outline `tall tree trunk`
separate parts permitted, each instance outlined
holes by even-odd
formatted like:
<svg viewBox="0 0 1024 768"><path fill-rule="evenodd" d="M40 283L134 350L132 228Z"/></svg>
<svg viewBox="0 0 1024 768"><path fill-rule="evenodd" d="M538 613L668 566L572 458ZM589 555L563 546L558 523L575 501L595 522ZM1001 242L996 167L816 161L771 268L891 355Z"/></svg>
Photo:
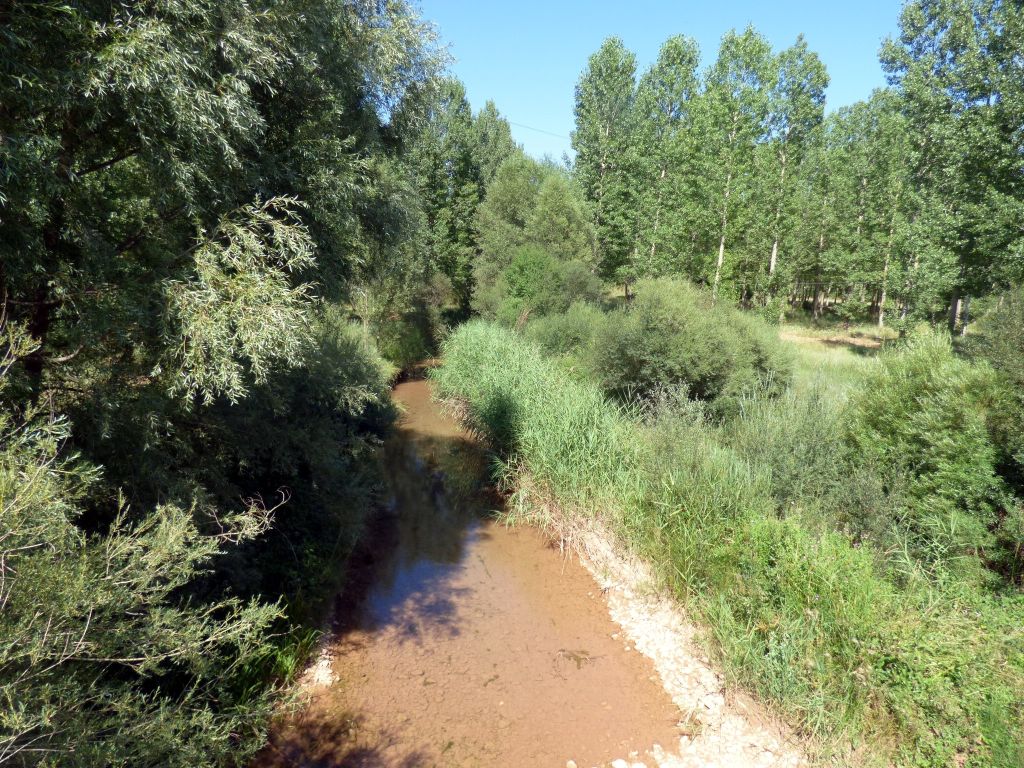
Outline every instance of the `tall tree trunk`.
<svg viewBox="0 0 1024 768"><path fill-rule="evenodd" d="M658 191L656 199L656 206L649 255L652 262L656 252L657 239L657 235L659 228L662 203L664 178L666 179L667 169L662 167L658 187Z"/></svg>
<svg viewBox="0 0 1024 768"><path fill-rule="evenodd" d="M955 333L960 320L961 304L961 295L959 287L954 287L951 297L947 320L949 329L951 333Z"/></svg>
<svg viewBox="0 0 1024 768"><path fill-rule="evenodd" d="M728 205L731 189L731 181L733 173L733 158L732 153L738 130L739 112L733 112L732 121L732 127L728 138L729 156L729 166L724 191L721 220L720 240L712 293L712 302L716 301L721 280L721 275L724 263L724 257L728 218Z"/></svg>
<svg viewBox="0 0 1024 768"><path fill-rule="evenodd" d="M884 328L885 305L887 298L887 280L890 267L891 254L893 245L894 230L894 226L891 222L888 238L881 279L881 286L880 297L878 303L878 328Z"/></svg>
<svg viewBox="0 0 1024 768"><path fill-rule="evenodd" d="M866 193L867 183L867 177L862 175L860 189L858 199L858 217L857 221L855 249L860 251L860 241L865 214L864 209L864 198Z"/></svg>
<svg viewBox="0 0 1024 768"><path fill-rule="evenodd" d="M52 305L47 287L40 287L34 298L26 327L29 334L37 344L36 348L24 358L24 367L28 376L33 400L37 399L42 391L42 383L45 360L47 336L49 331Z"/></svg>
<svg viewBox="0 0 1024 768"><path fill-rule="evenodd" d="M604 212L604 189L605 179L608 163L608 140L610 136L610 123L606 123L605 132L605 140L602 157L600 163L599 181L598 182L595 221L597 231L595 233L602 263L606 263L607 255L607 244L601 240L601 230L605 219Z"/></svg>
<svg viewBox="0 0 1024 768"><path fill-rule="evenodd" d="M960 330L960 335L965 337L970 319L970 295L963 297L962 306L962 318Z"/></svg>
<svg viewBox="0 0 1024 768"><path fill-rule="evenodd" d="M773 234L774 234L769 266L769 277L773 276L777 266L780 235L779 227L780 223L783 204L787 163L787 155L784 149L780 154L781 160L781 165L779 191L774 216Z"/></svg>
<svg viewBox="0 0 1024 768"><path fill-rule="evenodd" d="M723 268L728 218L728 204L731 188L731 181L732 175L731 171L727 175L722 210L720 239L712 294L713 300L717 299L718 292Z"/></svg>
<svg viewBox="0 0 1024 768"><path fill-rule="evenodd" d="M26 325L27 331L37 344L36 349L24 359L25 370L28 375L33 400L37 400L42 391L43 376L47 351L48 337L51 321L51 313L56 304L51 299L49 287L45 281L38 285L33 296L30 310ZM45 248L52 256L53 262L58 264L62 261L73 261L73 249L63 236L65 217L65 207L62 198L54 197L49 206L49 220L42 230L42 238ZM62 160L66 167L62 169L63 176L67 177L66 161Z"/></svg>

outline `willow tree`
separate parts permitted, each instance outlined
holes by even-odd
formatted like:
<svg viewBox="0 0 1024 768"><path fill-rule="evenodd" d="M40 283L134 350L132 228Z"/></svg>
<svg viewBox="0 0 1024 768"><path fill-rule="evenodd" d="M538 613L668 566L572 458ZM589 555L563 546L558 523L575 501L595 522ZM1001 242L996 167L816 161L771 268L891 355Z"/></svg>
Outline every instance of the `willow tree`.
<svg viewBox="0 0 1024 768"><path fill-rule="evenodd" d="M371 257L400 261L417 241L415 203L387 193L408 176L389 117L437 70L429 32L404 3L224 0L65 3L0 3L0 563L0 763L58 765L188 766L243 763L259 744L269 704L265 666L272 633L288 629L280 613L315 600L317 580L343 558L369 494L371 439L386 419L386 378L367 341L348 325L342 305Z"/></svg>

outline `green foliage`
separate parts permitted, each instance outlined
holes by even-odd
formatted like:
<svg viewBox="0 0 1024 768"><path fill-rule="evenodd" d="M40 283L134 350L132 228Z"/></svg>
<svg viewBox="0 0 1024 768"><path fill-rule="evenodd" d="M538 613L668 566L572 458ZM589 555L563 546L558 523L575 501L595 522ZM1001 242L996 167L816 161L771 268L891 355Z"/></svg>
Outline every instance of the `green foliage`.
<svg viewBox="0 0 1024 768"><path fill-rule="evenodd" d="M655 62L639 81L634 106L634 122L630 145L630 168L639 210L637 218L637 244L631 257L632 267L637 274L649 277L679 273L696 276L702 273L692 262L694 258L692 233L699 224L703 202L699 195L700 170L695 160L698 142L694 128L695 101L699 87L697 71L700 55L696 41L682 36L674 36L664 43Z"/></svg>
<svg viewBox="0 0 1024 768"><path fill-rule="evenodd" d="M646 401L662 390L681 388L693 399L716 402L724 410L745 393L761 390L777 394L788 384L792 366L784 351L769 329L754 318L713 302L710 296L679 280L663 279L640 282L630 305L604 324L595 338L591 349L590 370L606 391L626 401L636 398Z"/></svg>
<svg viewBox="0 0 1024 768"><path fill-rule="evenodd" d="M165 504L144 512L123 506L111 510L113 518L101 536L82 531L82 502L95 488L101 472L59 450L69 437L69 423L35 407L16 419L8 410L0 413L0 554L4 564L0 590L4 611L0 632L0 756L17 764L189 766L245 759L259 743L251 735L261 731L270 706L265 687L242 699L232 685L231 670L258 657L267 631L280 614L277 606L227 597L193 604L187 589L211 569L212 561L226 549L262 535L270 524L270 512L255 500L243 509L217 515ZM0 393L9 394L6 377L0 381ZM240 745L231 734L251 737Z"/></svg>
<svg viewBox="0 0 1024 768"><path fill-rule="evenodd" d="M532 469L542 481L555 481L586 499L610 491L627 473L628 442L620 439L628 425L619 412L609 406L599 391L586 383L568 381L556 363L545 360L533 346L518 339L513 332L490 323L475 320L458 328L443 344L444 366L434 374L442 396L463 398L471 407L471 417L483 433L493 438L497 447L507 454L528 460ZM513 391L508 388L511 382L520 382Z"/></svg>
<svg viewBox="0 0 1024 768"><path fill-rule="evenodd" d="M922 332L911 339L906 348L883 355L881 367L868 376L861 391L853 399L849 438L858 453L907 478L907 516L905 520L909 547L917 557L960 570L974 570L994 543L992 532L997 520L996 512L1002 490L996 474L996 453L986 427L986 407L991 384L989 371L955 358L948 338L939 332Z"/></svg>
<svg viewBox="0 0 1024 768"><path fill-rule="evenodd" d="M973 357L987 360L996 371L996 386L999 400L990 413L990 427L1000 453L1000 468L1004 476L1019 490L1024 489L1024 292L1018 288L997 298L995 305L982 319L979 330L967 338L967 348Z"/></svg>
<svg viewBox="0 0 1024 768"><path fill-rule="evenodd" d="M393 419L386 388L393 369L380 359L365 331L348 321L350 307L372 328L379 317L406 316L437 270L423 243L429 221L410 166L411 116L427 113L425 94L441 63L430 30L402 0L374 3L179 0L151 3L0 3L0 329L4 335L0 411L0 760L19 765L243 765L262 743L277 678L293 672L305 646L275 642L273 634L301 636L300 621L319 621L324 597L334 587L376 490L373 446Z"/></svg>
<svg viewBox="0 0 1024 768"><path fill-rule="evenodd" d="M576 89L575 174L591 205L603 277L626 283L642 277L681 275L750 306L776 301L807 305L816 318L841 298L849 320L873 319L880 325L926 319L963 327L962 302L1019 283L1023 241L1018 225L1024 205L1019 173L1024 102L1015 52L1021 48L1024 18L1018 2L908 2L900 15L900 35L884 44L881 59L893 87L876 91L868 99L824 116L824 97L829 78L822 62L802 37L777 53L753 27L724 34L715 61L699 74L696 43L679 36L666 40L655 63L636 81L635 56L611 37L589 58ZM855 290L858 304L847 301Z"/></svg>
<svg viewBox="0 0 1024 768"><path fill-rule="evenodd" d="M586 348L606 319L606 314L601 308L592 303L574 302L564 313L550 314L541 318L533 319L526 325L525 334L547 353L555 355L564 355L578 352Z"/></svg>
<svg viewBox="0 0 1024 768"><path fill-rule="evenodd" d="M477 214L476 225L481 251L474 268L475 283L474 310L493 318L506 297L509 275L505 274L514 258L522 253L527 245L535 253L542 251L552 259L592 265L594 253L594 236L581 195L561 171L523 156L514 156L499 167ZM593 292L579 282L586 279L581 268L575 265L567 277L571 289Z"/></svg>
<svg viewBox="0 0 1024 768"><path fill-rule="evenodd" d="M589 223L585 206L578 191L562 173L549 170L543 179L537 192L535 203L525 225L524 234L526 243L538 245L557 258L569 261L577 261L590 265L595 263L595 235Z"/></svg>
<svg viewBox="0 0 1024 768"><path fill-rule="evenodd" d="M636 216L634 201L635 189L632 185L629 146L633 119L632 114L635 91L636 56L626 49L619 38L611 37L590 58L575 90L576 129L572 132L572 145L576 153L574 170L587 199L593 206L599 264L604 275L609 278L628 262Z"/></svg>
<svg viewBox="0 0 1024 768"><path fill-rule="evenodd" d="M720 438L744 459L771 478L771 491L777 506L786 515L795 515L818 530L829 528L847 533L856 541L867 540L883 551L894 545L893 524L901 505L900 485L891 479L887 484L872 461L851 451L846 440L847 415L842 396L830 391L823 379L817 378L804 388L787 390L775 399L752 396L741 398L737 415L720 425Z"/></svg>
<svg viewBox="0 0 1024 768"><path fill-rule="evenodd" d="M916 177L922 180L918 232L934 251L950 254L945 297L948 305L963 295L978 295L1019 281L1021 231L1010 222L1019 221L1024 205L1019 173L1024 138L1018 129L1024 116L1024 94L1017 55L1024 42L1024 8L1019 3L996 0L971 0L965 3L942 0L935 2L909 2L901 11L899 37L885 41L881 53L881 62L903 99L902 107L921 151L911 158ZM950 315L951 331L956 318Z"/></svg>
<svg viewBox="0 0 1024 768"><path fill-rule="evenodd" d="M850 741L866 764L941 767L951 764L1009 767L1020 764L1024 718L1024 671L1020 664L1022 603L1018 595L991 597L960 583L942 592L922 579L889 579L882 553L823 522L826 505L813 515L801 502L828 499L831 478L844 472L842 418L833 400L748 400L736 418L752 424L713 426L689 400L663 399L639 424L604 399L595 385L570 376L558 363L512 333L481 322L460 327L445 343L445 365L434 375L442 395L465 401L472 421L505 455L509 474L523 473L512 507L531 504L530 493L541 493L570 515L595 516L621 533L707 625L711 643L731 676L771 700L845 760ZM869 497L835 494L831 504L854 505ZM820 417L820 429L836 431L825 444L813 426ZM801 479L799 465L810 461L809 474ZM832 474L816 479L813 472L824 467ZM797 425L786 423L795 406Z"/></svg>
<svg viewBox="0 0 1024 768"><path fill-rule="evenodd" d="M212 234L194 249L195 271L186 281L170 280L167 286L169 316L182 343L176 352L181 373L176 384L189 397L200 395L207 406L222 394L235 404L246 392L244 377L247 372L257 384L266 381L271 364L295 365L300 361L302 348L307 342L311 288L306 284L290 285L289 277L314 267L313 244L295 212L286 207L291 201L274 199L265 204L247 206L235 217L224 217Z"/></svg>
<svg viewBox="0 0 1024 768"><path fill-rule="evenodd" d="M786 308L785 302L778 297L773 297L766 301L758 313L761 319L769 326L778 326L784 321Z"/></svg>
<svg viewBox="0 0 1024 768"><path fill-rule="evenodd" d="M489 100L474 118L474 132L481 172L481 179L485 186L491 183L499 167L510 158L522 155L522 150L513 140L509 123L500 114L493 102Z"/></svg>
<svg viewBox="0 0 1024 768"><path fill-rule="evenodd" d="M380 353L384 358L396 366L397 370L406 370L431 356L434 350L434 344L431 335L431 319L421 312L412 311L400 314L395 314L385 318L376 324L375 335Z"/></svg>
<svg viewBox="0 0 1024 768"><path fill-rule="evenodd" d="M500 275L490 295L495 303L492 307L487 304L488 293L478 299L478 307L484 316L491 315L507 325L514 325L523 314L540 317L552 313L564 312L574 301L591 302L598 300L602 291L602 284L584 263L576 261L561 261L536 246L525 246L516 251L508 266Z"/></svg>
<svg viewBox="0 0 1024 768"><path fill-rule="evenodd" d="M472 308L485 317L498 318L507 325L514 325L523 315L538 316L565 311L573 301L596 301L601 294L602 284L593 274L593 232L580 194L561 171L521 156L515 156L500 166L478 211L476 223L482 250L475 267L475 291Z"/></svg>
<svg viewBox="0 0 1024 768"><path fill-rule="evenodd" d="M412 138L409 153L411 164L415 171L427 226L428 245L431 265L447 277L452 290L451 300L464 312L468 310L473 288L473 263L477 248L476 234L473 225L483 194L483 183L478 141L471 110L462 84L456 80L444 79L430 84L426 97L426 115L417 122L419 130Z"/></svg>
<svg viewBox="0 0 1024 768"><path fill-rule="evenodd" d="M543 166L525 155L511 158L499 166L493 179L487 187L485 200L478 209L476 224L481 252L477 269L486 264L493 270L499 270L506 266L514 251L527 242L526 226L533 216L540 187L549 172Z"/></svg>
<svg viewBox="0 0 1024 768"><path fill-rule="evenodd" d="M994 306L982 319L979 330L968 337L966 347L971 357L987 362L994 369L993 400L986 413L990 435L996 450L996 470L1014 491L1017 498L1000 511L1000 519L996 534L999 541L1000 568L1019 582L1024 575L1024 505L1020 500L1024 492L1024 303L1021 299L1020 288L997 298Z"/></svg>

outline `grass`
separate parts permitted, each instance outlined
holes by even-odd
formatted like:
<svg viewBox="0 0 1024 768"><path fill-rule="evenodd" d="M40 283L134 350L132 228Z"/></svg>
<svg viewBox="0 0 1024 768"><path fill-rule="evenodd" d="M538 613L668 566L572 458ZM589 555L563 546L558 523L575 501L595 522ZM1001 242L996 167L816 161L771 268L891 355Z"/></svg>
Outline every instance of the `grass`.
<svg viewBox="0 0 1024 768"><path fill-rule="evenodd" d="M804 314L796 313L787 316L784 328L794 333L813 338L823 339L834 338L850 340L855 342L878 345L898 338L898 331L889 326L879 328L876 322L862 322L848 323L832 316L826 316L815 320Z"/></svg>
<svg viewBox="0 0 1024 768"><path fill-rule="evenodd" d="M785 323L779 330L779 338L793 350L795 360L794 381L797 388L805 390L815 385L827 387L842 397L859 384L865 375L876 363L877 355L883 345L876 326L867 326L863 332L852 329L848 332L833 327L816 327L803 323ZM884 341L888 342L896 338L894 334L884 333Z"/></svg>
<svg viewBox="0 0 1024 768"><path fill-rule="evenodd" d="M814 434L835 432L837 391L825 392L806 379L772 404L749 400L736 425L721 427L706 422L685 402L666 402L642 419L607 402L592 382L572 378L559 364L513 333L486 323L473 322L459 328L444 344L445 365L434 374L442 396L463 401L471 424L490 439L502 457L510 485L521 475L570 514L599 516L656 569L661 578L705 625L726 674L772 703L843 762L928 766L1020 766L1024 661L1021 651L1021 601L938 592L922 580L892 579L882 553L851 539L841 519L843 506L869 505L884 490L846 472L834 461L839 439L817 441ZM808 357L805 369L827 376L831 365L853 384L863 360Z"/></svg>

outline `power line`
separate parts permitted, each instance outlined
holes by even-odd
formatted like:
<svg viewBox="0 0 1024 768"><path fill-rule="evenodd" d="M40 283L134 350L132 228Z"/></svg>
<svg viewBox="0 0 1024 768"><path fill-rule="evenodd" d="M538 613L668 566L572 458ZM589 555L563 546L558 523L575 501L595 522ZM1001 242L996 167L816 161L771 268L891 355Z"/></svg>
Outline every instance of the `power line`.
<svg viewBox="0 0 1024 768"><path fill-rule="evenodd" d="M567 140L571 140L571 137L530 126L512 121L508 121L510 125L511 125L533 131L550 136Z"/></svg>

